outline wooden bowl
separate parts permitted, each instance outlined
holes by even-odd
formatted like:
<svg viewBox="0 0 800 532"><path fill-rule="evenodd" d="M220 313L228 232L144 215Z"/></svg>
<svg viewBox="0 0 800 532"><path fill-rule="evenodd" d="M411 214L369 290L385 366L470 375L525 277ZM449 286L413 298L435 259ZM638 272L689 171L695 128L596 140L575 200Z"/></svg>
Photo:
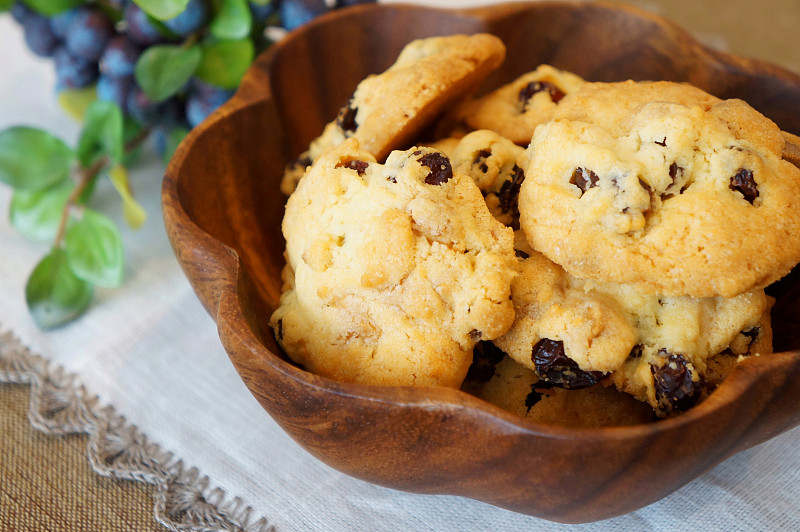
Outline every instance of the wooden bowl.
<svg viewBox="0 0 800 532"><path fill-rule="evenodd" d="M280 229L285 199L277 187L285 163L300 153L333 117L363 77L387 69L406 42L424 36L488 31L501 37L509 49L504 65L486 83L484 90L504 83L544 62L578 73L589 80L657 79L689 81L722 98L742 97L789 132L800 133L800 77L780 68L706 49L675 25L635 9L598 3L506 3L471 10L443 10L401 5L363 5L331 13L290 34L255 61L234 98L190 134L169 164L163 186L163 215L176 256L204 306L217 323L222 344L247 387L267 411L298 443L325 463L349 475L389 487L418 493L462 495L523 513L561 522L588 522L631 512L667 495L734 454L800 424L800 314L800 274L792 274L770 290L778 299L773 318L776 354L744 362L707 400L681 416L649 424L604 429L571 429L542 425L517 417L459 390L439 388L383 387L339 383L309 373L290 363L275 341L267 320L279 301L284 244Z"/></svg>

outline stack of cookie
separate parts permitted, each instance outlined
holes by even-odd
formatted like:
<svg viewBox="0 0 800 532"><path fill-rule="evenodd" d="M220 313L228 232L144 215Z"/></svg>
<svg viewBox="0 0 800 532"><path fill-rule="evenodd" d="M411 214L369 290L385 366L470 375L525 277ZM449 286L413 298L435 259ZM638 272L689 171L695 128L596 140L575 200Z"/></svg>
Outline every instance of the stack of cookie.
<svg viewBox="0 0 800 532"><path fill-rule="evenodd" d="M781 158L785 141L776 125L740 100L721 100L689 85L665 82L588 83L573 74L544 65L487 95L472 99L471 92L505 57L502 42L490 35L435 37L409 43L391 69L363 81L334 121L286 171L281 190L290 195L283 224L287 259L281 303L270 321L288 356L312 372L351 383L458 386L506 409L540 421L582 426L636 423L686 410L712 391L741 359L771 353L770 300L763 288L785 275L800 259L800 170ZM435 131L436 138L421 138L422 131Z"/></svg>

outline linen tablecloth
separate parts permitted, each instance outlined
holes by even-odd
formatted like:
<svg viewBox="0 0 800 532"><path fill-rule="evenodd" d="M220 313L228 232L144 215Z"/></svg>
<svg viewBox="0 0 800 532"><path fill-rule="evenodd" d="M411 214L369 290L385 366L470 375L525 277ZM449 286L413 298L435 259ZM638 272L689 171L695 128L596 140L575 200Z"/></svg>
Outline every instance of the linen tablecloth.
<svg viewBox="0 0 800 532"><path fill-rule="evenodd" d="M29 272L47 250L47 244L33 244L11 230L6 212L11 190L0 185L0 380L23 380L33 384L30 393L41 400L33 406L32 421L43 428L65 422L78 432L91 432L88 455L96 469L128 477L162 484L154 503L147 496L131 498L131 505L151 504L161 520L176 528L191 523L223 529L302 531L540 530L544 531L727 530L800 530L800 428L734 457L672 495L635 513L598 523L572 526L555 524L458 497L416 495L375 486L338 473L307 454L276 425L244 387L221 346L212 319L204 312L172 255L160 215L160 183L164 167L149 149L131 174L132 187L150 216L141 230L129 230L119 219L120 201L108 182L99 186L97 208L112 215L122 227L127 263L125 283L118 289L99 289L88 314L71 325L46 333L37 330L25 309L23 288ZM52 130L73 143L80 129L56 104L51 60L36 58L25 50L20 29L8 16L0 16L0 129L20 122ZM125 445L131 445L157 461L151 474L125 469ZM781 17L800 25L800 3L773 1L789 8ZM800 55L775 53L791 68L800 68ZM0 530L13 527L9 512L4 514L0 497ZM707 42L726 43L725 37L697 30ZM13 478L0 477L0 495L14 492L8 484ZM46 403L61 398L60 408ZM13 470L6 461L0 471ZM12 384L0 384L4 393ZM72 481L61 479L68 490ZM112 489L101 484L95 490ZM659 2L637 2L659 6Z"/></svg>

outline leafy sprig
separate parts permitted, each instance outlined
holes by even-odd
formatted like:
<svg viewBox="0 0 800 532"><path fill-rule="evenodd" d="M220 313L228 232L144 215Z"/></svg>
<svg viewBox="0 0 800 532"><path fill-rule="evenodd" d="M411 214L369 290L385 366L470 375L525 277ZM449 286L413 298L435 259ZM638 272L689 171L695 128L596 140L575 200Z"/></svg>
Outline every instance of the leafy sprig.
<svg viewBox="0 0 800 532"><path fill-rule="evenodd" d="M75 147L44 130L20 125L0 131L0 181L14 189L8 211L12 227L28 239L49 243L49 250L33 269L25 288L25 298L34 321L43 329L61 326L81 315L90 305L95 287L117 287L124 278L124 256L120 231L109 217L93 208L91 199L99 182L107 179L119 195L124 221L134 229L145 223L146 213L136 201L126 170L134 163L143 143L151 134L166 163L185 135L234 92L256 55L271 43L264 28L280 26L289 31L329 9L373 0L163 0L0 0L0 12L8 10L25 29L26 44L37 55L55 58L59 104L84 123Z"/></svg>
<svg viewBox="0 0 800 532"><path fill-rule="evenodd" d="M119 107L110 102L96 101L88 107L82 131L74 149L45 130L23 126L16 126L0 132L0 180L14 188L10 209L11 225L22 234L36 240L52 240L50 250L35 267L27 282L25 292L27 304L34 319L41 328L48 329L62 325L84 312L91 300L94 286L115 287L122 282L124 267L124 256L120 232L112 219L90 207L89 200L99 178L106 176L111 177L129 214L126 219L131 226L138 227L145 221L145 211L131 196L123 160L126 153L136 148L146 137L146 130L139 129L136 135L126 141L123 115Z"/></svg>

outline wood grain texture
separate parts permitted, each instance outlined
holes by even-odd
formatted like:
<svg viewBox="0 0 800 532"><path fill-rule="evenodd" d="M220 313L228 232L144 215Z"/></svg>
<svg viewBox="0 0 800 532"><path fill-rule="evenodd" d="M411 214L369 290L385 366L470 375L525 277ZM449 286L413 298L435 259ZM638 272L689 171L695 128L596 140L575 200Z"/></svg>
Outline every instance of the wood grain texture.
<svg viewBox="0 0 800 532"><path fill-rule="evenodd" d="M735 453L800 424L800 362L798 325L800 280L794 273L771 290L778 299L773 318L777 345L786 352L744 362L707 401L679 417L645 425L599 429L569 429L541 425L521 419L460 391L440 388L378 387L339 383L313 375L289 363L266 324L279 299L284 243L279 229L285 199L277 189L283 166L316 136L366 75L386 69L406 42L422 36L484 31L499 35L509 48L506 63L486 81L483 91L504 83L544 62L573 71L591 80L660 79L689 81L722 98L744 98L790 133L800 134L800 77L781 68L704 49L679 27L635 9L600 3L508 3L472 10L450 11L411 6L364 5L328 14L287 37L257 60L234 98L188 136L172 160L163 183L163 211L168 233L180 264L213 319L231 361L256 399L298 443L324 462L348 474L383 485L414 492L455 494L478 499L509 509L561 522L587 522L631 512L669 494Z"/></svg>

